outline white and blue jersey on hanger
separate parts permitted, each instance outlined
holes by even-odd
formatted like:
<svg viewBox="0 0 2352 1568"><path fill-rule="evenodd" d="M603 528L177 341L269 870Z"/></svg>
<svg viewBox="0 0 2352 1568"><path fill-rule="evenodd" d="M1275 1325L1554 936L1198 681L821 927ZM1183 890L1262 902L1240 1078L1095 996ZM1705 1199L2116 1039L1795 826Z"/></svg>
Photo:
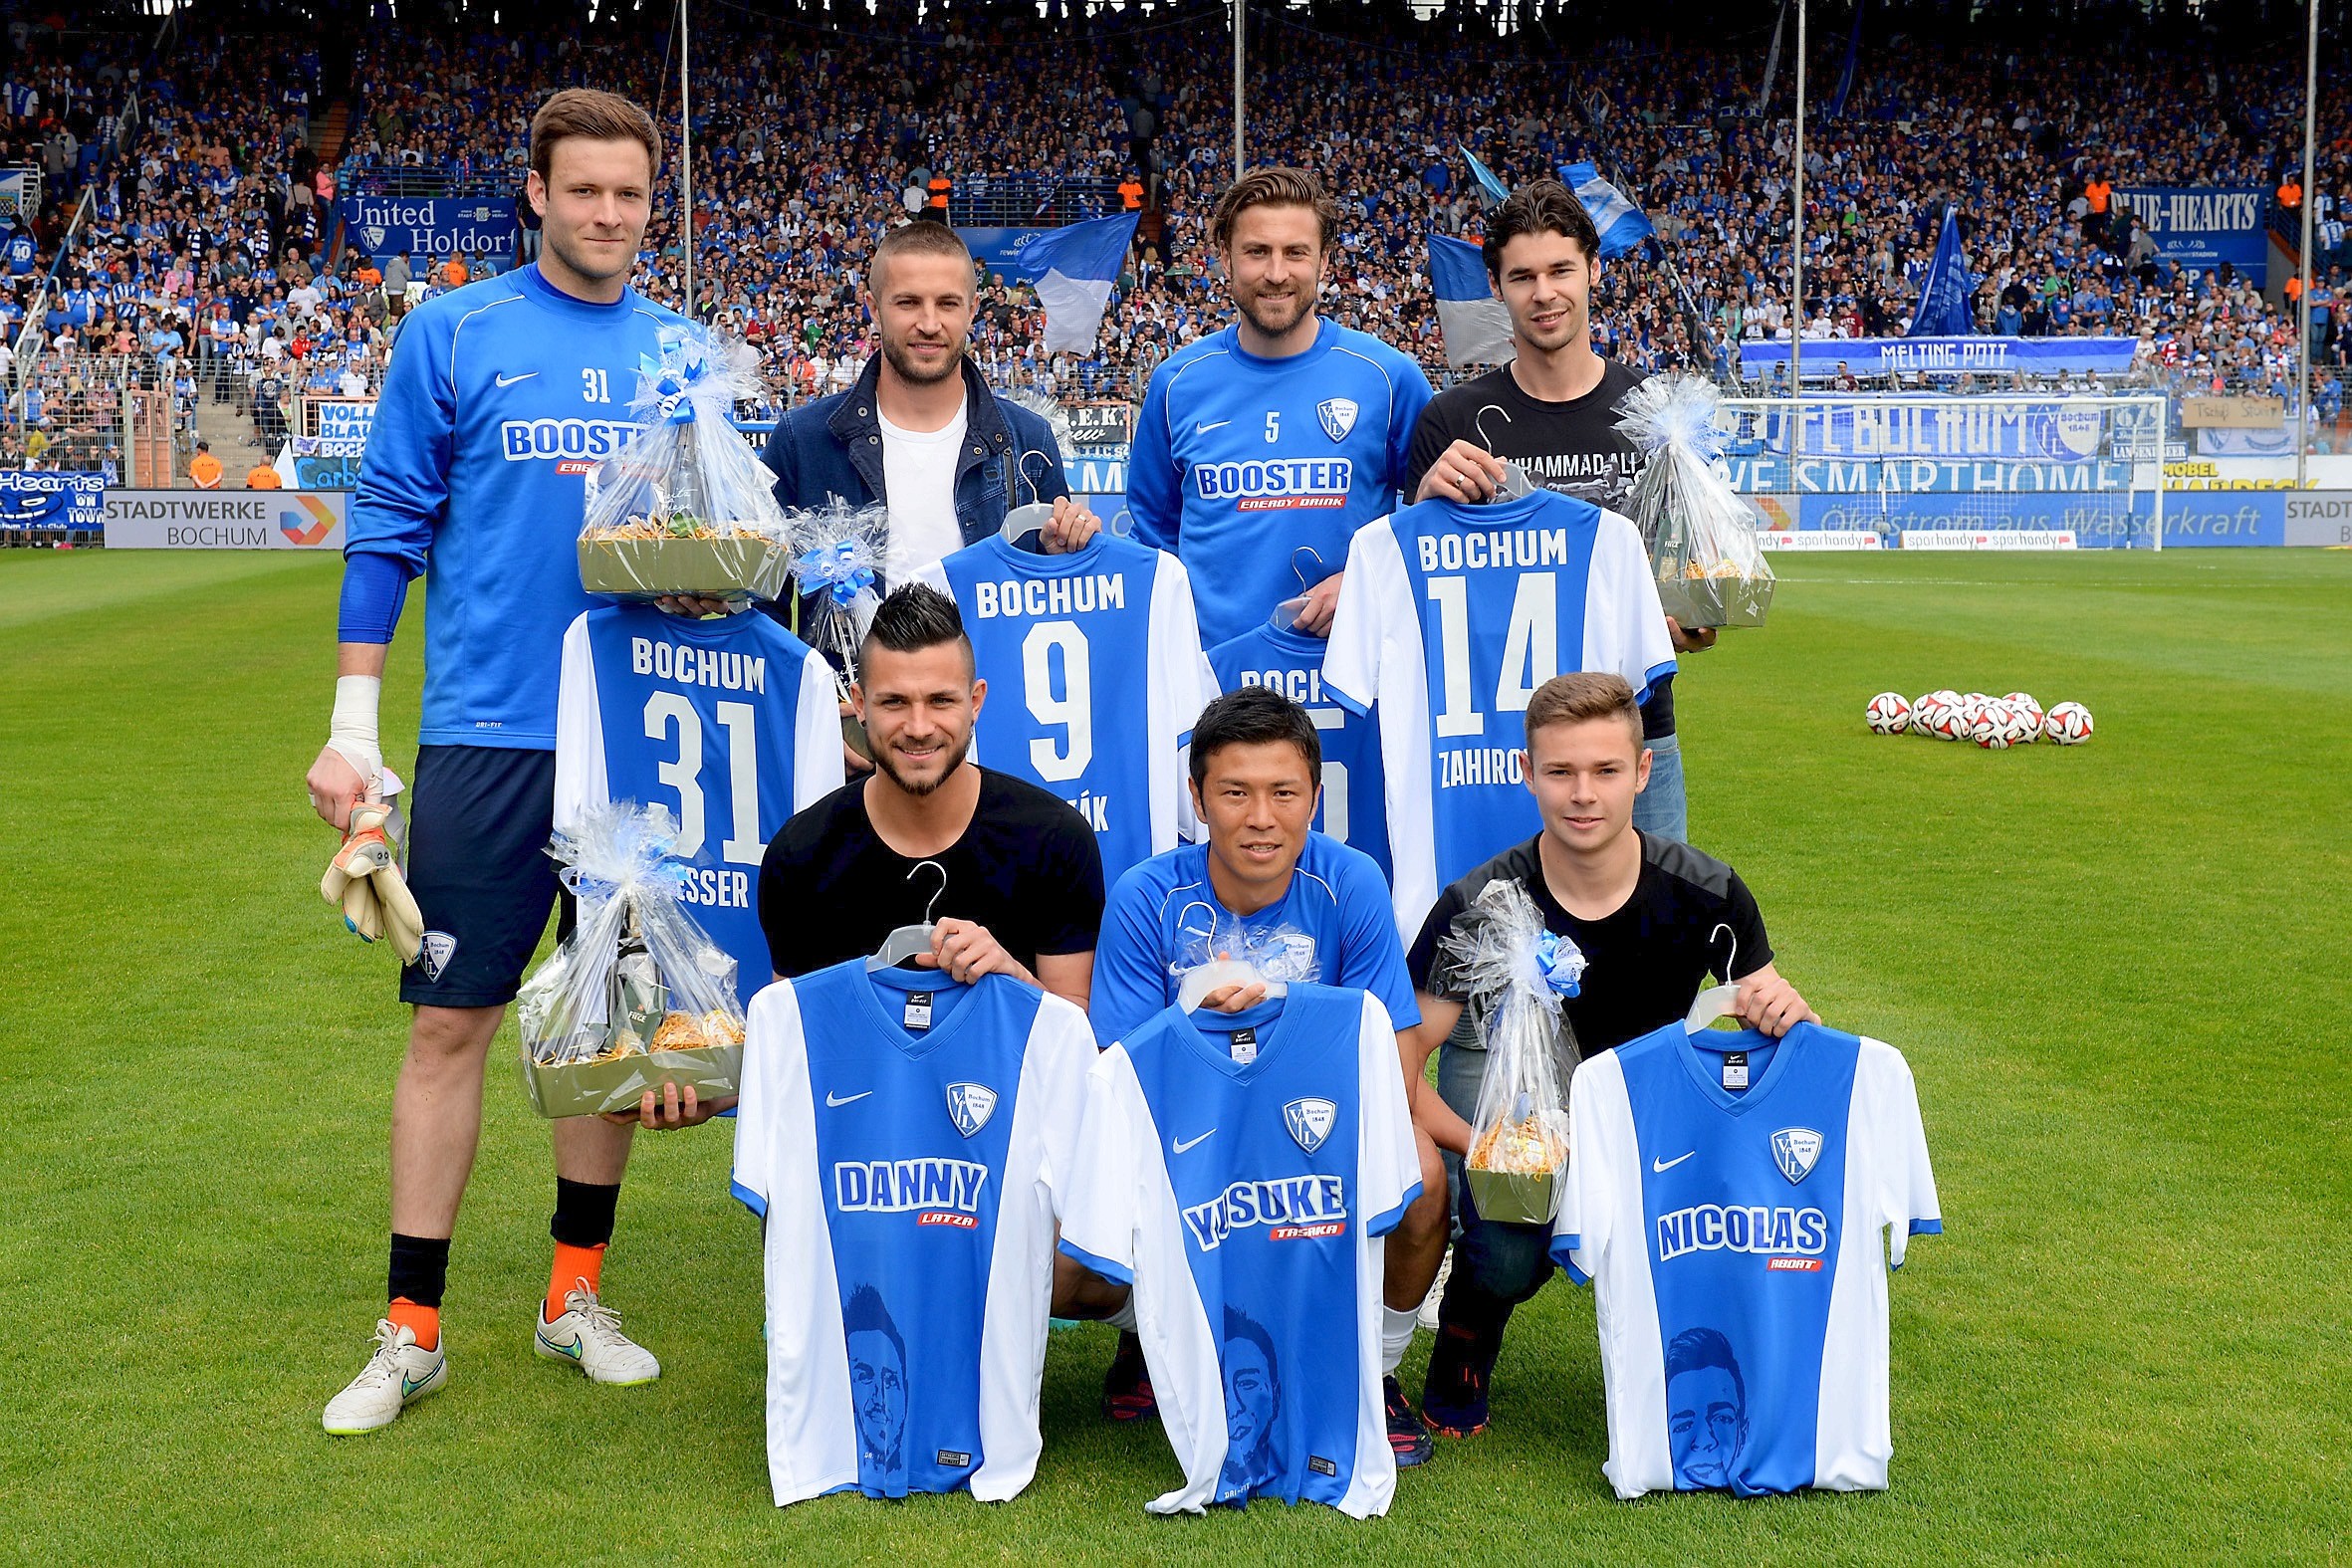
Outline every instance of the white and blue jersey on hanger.
<svg viewBox="0 0 2352 1568"><path fill-rule="evenodd" d="M1127 502L1140 542L1178 554L1192 573L1204 639L1211 646L1241 634L1288 598L1341 569L1353 530L1392 511L1407 467L1414 424L1433 395L1426 376L1412 359L1378 337L1322 320L1311 346L1298 354L1270 360L1248 352L1235 325L1182 347L1152 373L1137 419L1127 467Z"/></svg>
<svg viewBox="0 0 2352 1568"><path fill-rule="evenodd" d="M1039 1392L1047 1336L1058 1212L1066 1202L1094 1043L1082 1013L1067 1002L997 974L962 987L935 971L867 968L857 959L765 989L749 1009L732 1185L736 1196L762 1218L768 1341L766 1412L771 1487L780 1506L835 1490L884 1497L967 1488L983 1501L1014 1497L1032 1479L1040 1453Z"/></svg>
<svg viewBox="0 0 2352 1568"><path fill-rule="evenodd" d="M1133 1284L1136 1321L1163 1423L1184 1473L1183 1484L1147 1504L1151 1512L1203 1511L1209 1503L1246 1504L1253 1496L1325 1503L1358 1518L1385 1512L1395 1485L1395 1461L1385 1432L1380 1365L1383 1240L1419 1193L1419 1166L1390 1017L1368 993L1301 984L1242 1014L1168 1010L1102 1053L1089 1078L1076 1182L1063 1214L1060 1249L1101 1275Z"/></svg>
<svg viewBox="0 0 2352 1568"><path fill-rule="evenodd" d="M1941 1232L1942 1222L1912 1075L1902 1055L1886 1043L1803 1022L1776 1042L1754 1031L1687 1031L1680 1020L1581 1063L1570 1087L1571 1163L1550 1250L1575 1276L1595 1282L1611 1450L1603 1470L1621 1498L1664 1489L1728 1489L1743 1496L1814 1488L1884 1489L1890 1456L1888 1264L1901 1265L1910 1235Z"/></svg>
<svg viewBox="0 0 2352 1568"><path fill-rule="evenodd" d="M835 688L823 659L773 619L752 610L712 619L682 618L645 603L605 605L577 617L564 636L558 713L554 826L567 829L587 804L623 799L667 805L678 819L677 855L689 863L680 894L688 913L715 943L738 961L737 992L744 1004L771 980L774 967L758 915L757 876L767 842L792 814L842 785L844 774Z"/></svg>
<svg viewBox="0 0 2352 1568"><path fill-rule="evenodd" d="M1375 722L1370 716L1353 713L1324 690L1321 674L1326 641L1292 628L1279 628L1269 621L1210 650L1209 659L1221 691L1231 691L1247 685L1274 689L1305 708L1318 733L1323 762L1322 794L1312 826L1371 857L1385 879L1390 873L1384 779Z"/></svg>
<svg viewBox="0 0 2352 1568"><path fill-rule="evenodd" d="M1058 557L1034 553L993 535L925 568L917 577L955 598L989 692L976 726L972 761L1034 783L1071 803L1095 830L1106 884L1144 858L1174 846L1192 823L1184 750L1198 713L1217 692L1202 646L1188 573L1173 555L1099 533L1084 549Z"/></svg>
<svg viewBox="0 0 2352 1568"><path fill-rule="evenodd" d="M1524 781L1525 712L1536 688L1559 673L1587 671L1619 673L1643 701L1654 678L1675 669L1674 653L1646 552L1631 521L1581 500L1541 490L1522 499L1474 505L1435 500L1410 506L1357 532L1351 545L1321 677L1327 693L1359 715L1376 710L1387 789L1392 878L1400 934L1410 943L1443 886L1527 837L1535 816Z"/></svg>

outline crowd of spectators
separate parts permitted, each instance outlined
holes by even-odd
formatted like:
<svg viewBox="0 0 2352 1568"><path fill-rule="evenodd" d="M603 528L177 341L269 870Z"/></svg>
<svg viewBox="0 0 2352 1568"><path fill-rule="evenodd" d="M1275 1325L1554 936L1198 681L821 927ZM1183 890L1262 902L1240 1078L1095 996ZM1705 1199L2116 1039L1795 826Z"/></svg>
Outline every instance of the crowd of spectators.
<svg viewBox="0 0 2352 1568"><path fill-rule="evenodd" d="M1512 182L1590 157L1652 217L1657 238L1600 269L1592 320L1601 349L1641 367L1733 372L1742 340L1887 336L1908 324L1947 203L1960 213L1978 331L2010 335L2124 334L2143 340L2137 373L2185 391L2294 392L2295 329L2289 305L2225 269L2196 274L2165 261L2114 196L2118 184L2279 186L2299 157L2299 73L2105 33L2068 45L1870 38L1841 114L1818 112L1845 41L1816 39L1806 142L1805 299L1791 300L1790 69L1758 101L1769 15L1751 34L1563 43L1561 17L1500 42L1473 20L1304 9L1259 13L1251 45L1249 154L1317 169L1346 212L1323 311L1396 343L1448 379L1426 264L1430 234L1477 235L1483 210L1458 147L1467 144ZM363 395L377 384L401 306L514 257L400 258L385 267L333 244L335 193L405 180L418 192L520 194L530 112L556 84L607 85L659 109L677 171L676 96L658 33L528 22L491 32L383 21L358 35L338 167L320 168L311 143L323 81L314 38L183 31L152 61L143 42L13 40L4 139L15 156L66 157L58 185L89 182L95 202L41 309L52 343L12 403L1 458L33 457L37 420L127 383L170 390L186 448L197 399L237 405L274 441L297 393ZM722 7L697 23L694 265L700 307L760 346L780 403L845 386L873 349L857 291L874 241L946 176L967 207L982 188L1106 191L1126 179L1149 190L1144 226L1092 352L1044 356L1040 307L1018 280L986 281L972 350L993 381L1069 398L1134 398L1160 358L1230 317L1203 226L1232 169L1229 38L1223 6L1199 0L1080 20L991 10L936 26L888 0L857 30ZM2342 273L2352 262L2334 195L2352 185L2352 143L2331 129L2315 191L2321 283L2312 296L2317 402L2334 419L2343 377ZM635 278L656 299L683 301L686 228L667 179ZM56 235L35 231L40 250L0 300L13 338ZM141 112L111 168L83 150L114 134L134 89Z"/></svg>

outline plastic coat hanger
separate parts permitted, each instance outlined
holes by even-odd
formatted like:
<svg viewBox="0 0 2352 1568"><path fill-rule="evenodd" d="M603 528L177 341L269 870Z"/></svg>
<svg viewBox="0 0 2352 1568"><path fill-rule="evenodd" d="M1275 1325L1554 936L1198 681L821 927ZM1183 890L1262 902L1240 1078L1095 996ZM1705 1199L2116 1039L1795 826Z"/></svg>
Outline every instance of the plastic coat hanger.
<svg viewBox="0 0 2352 1568"><path fill-rule="evenodd" d="M916 873L927 867L939 875L939 885L927 905L923 924L901 926L890 932L879 949L866 962L867 972L896 967L908 959L932 950L935 927L931 915L943 893L947 879L944 867L934 860L923 860L908 872L906 880L911 882Z"/></svg>

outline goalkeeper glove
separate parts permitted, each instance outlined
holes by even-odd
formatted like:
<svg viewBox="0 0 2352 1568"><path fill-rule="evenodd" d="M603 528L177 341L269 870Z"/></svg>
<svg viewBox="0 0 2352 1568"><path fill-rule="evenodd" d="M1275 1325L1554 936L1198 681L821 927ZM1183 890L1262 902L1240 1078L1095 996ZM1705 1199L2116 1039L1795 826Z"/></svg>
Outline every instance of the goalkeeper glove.
<svg viewBox="0 0 2352 1568"><path fill-rule="evenodd" d="M348 836L332 861L321 883L322 898L341 909L348 928L370 944L388 936L404 963L415 963L422 946L423 924L420 910L402 878L390 834L394 808L389 801L365 800L353 805Z"/></svg>

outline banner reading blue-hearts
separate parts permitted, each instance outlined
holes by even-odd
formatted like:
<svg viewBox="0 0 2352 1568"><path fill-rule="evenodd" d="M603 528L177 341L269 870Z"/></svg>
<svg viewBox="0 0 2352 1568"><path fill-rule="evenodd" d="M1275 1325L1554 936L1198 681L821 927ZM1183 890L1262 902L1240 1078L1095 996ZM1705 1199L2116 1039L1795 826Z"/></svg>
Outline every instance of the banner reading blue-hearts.
<svg viewBox="0 0 2352 1568"><path fill-rule="evenodd" d="M2113 198L2139 218L2156 244L2158 255L2185 267L2210 270L2227 261L2258 288L2265 283L2268 257L2267 222L2268 195L2258 187L2118 187Z"/></svg>
<svg viewBox="0 0 2352 1568"><path fill-rule="evenodd" d="M396 254L440 258L469 252L512 258L517 242L515 201L511 198L433 198L356 195L344 197L340 205L350 242L377 261Z"/></svg>
<svg viewBox="0 0 2352 1568"><path fill-rule="evenodd" d="M0 529L65 531L96 530L103 526L106 475L94 472L0 471Z"/></svg>
<svg viewBox="0 0 2352 1568"><path fill-rule="evenodd" d="M2129 371L2138 343L2135 337L2009 337L1976 336L1877 338L1807 337L1803 342L1802 373L1806 381L1834 378L1841 364L1858 378L1898 373L2054 375L2068 372L2119 375ZM1767 376L1791 357L1787 341L1753 341L1740 345L1741 372L1746 377Z"/></svg>

